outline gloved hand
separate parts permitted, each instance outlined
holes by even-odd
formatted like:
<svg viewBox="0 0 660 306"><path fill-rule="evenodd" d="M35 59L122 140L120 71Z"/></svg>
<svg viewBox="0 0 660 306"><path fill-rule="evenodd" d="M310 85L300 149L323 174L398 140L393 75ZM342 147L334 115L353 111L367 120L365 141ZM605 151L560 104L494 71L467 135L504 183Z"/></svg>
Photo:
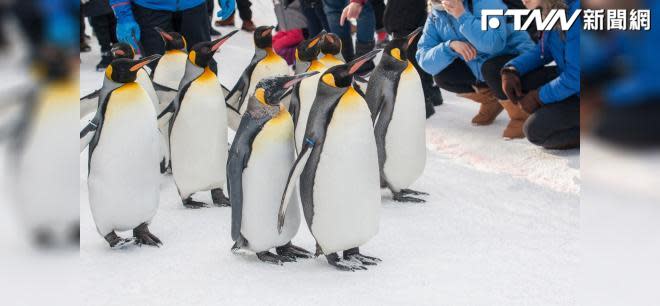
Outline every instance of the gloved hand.
<svg viewBox="0 0 660 306"><path fill-rule="evenodd" d="M517 105L518 101L524 96L522 89L521 81L517 71L511 67L504 67L501 71L502 89L511 102Z"/></svg>
<svg viewBox="0 0 660 306"><path fill-rule="evenodd" d="M140 39L141 30L139 26L135 20L132 13L130 2L127 2L112 6L116 19L117 19L116 34L118 41L130 44L136 50L140 50L137 43Z"/></svg>
<svg viewBox="0 0 660 306"><path fill-rule="evenodd" d="M217 17L221 20L225 20L227 19L234 13L235 9L235 0L218 0L218 3L220 8L218 12L217 13Z"/></svg>
<svg viewBox="0 0 660 306"><path fill-rule="evenodd" d="M532 114L540 108L543 104L540 99L538 90L535 90L531 91L521 99L519 100L520 106L523 110L529 114Z"/></svg>

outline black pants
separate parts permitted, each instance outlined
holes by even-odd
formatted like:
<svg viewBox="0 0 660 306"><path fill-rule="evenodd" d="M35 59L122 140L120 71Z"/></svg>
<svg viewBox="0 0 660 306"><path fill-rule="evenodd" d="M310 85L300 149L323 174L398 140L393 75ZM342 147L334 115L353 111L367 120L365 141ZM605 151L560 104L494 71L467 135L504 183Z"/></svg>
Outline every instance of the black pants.
<svg viewBox="0 0 660 306"><path fill-rule="evenodd" d="M113 44L117 43L116 34L116 19L113 13L102 15L89 17L90 23L96 36L100 46L102 53L109 52L111 49Z"/></svg>
<svg viewBox="0 0 660 306"><path fill-rule="evenodd" d="M485 85L489 87L500 100L506 100L507 98L502 89L500 71L503 66L517 55L501 55L487 60L482 66L482 72L485 82L478 81L466 63L462 59L457 59L434 77L436 83L441 88L454 93L461 94L474 92L473 86L481 87Z"/></svg>
<svg viewBox="0 0 660 306"><path fill-rule="evenodd" d="M322 1L306 3L304 0L301 4L302 12L305 17L307 21L307 26L309 37L315 36L323 30L330 31L329 24L328 26L327 18L323 9L323 4L320 2Z"/></svg>
<svg viewBox="0 0 660 306"><path fill-rule="evenodd" d="M384 25L384 14L386 6L385 5L384 0L372 0L370 1L373 7L376 21L376 25L375 28L378 32L378 30L383 30L385 26Z"/></svg>
<svg viewBox="0 0 660 306"><path fill-rule="evenodd" d="M141 40L144 56L156 54L164 54L164 44L160 35L154 28L159 27L167 31L174 31L179 33L184 36L187 42L188 51L197 43L210 41L210 21L207 14L207 7L205 1L203 4L183 11L175 12L154 10L133 4L133 13L135 18L141 29ZM217 63L212 59L210 66L213 71L217 71Z"/></svg>
<svg viewBox="0 0 660 306"><path fill-rule="evenodd" d="M501 55L488 60L482 66L482 75L485 81L488 86L494 93L499 100L507 100L508 98L502 89L501 70L503 66L518 55Z"/></svg>
<svg viewBox="0 0 660 306"><path fill-rule="evenodd" d="M251 8L250 8L252 4L250 0L237 0L236 3L237 9L239 13L239 17L243 20L251 20L252 18L252 13Z"/></svg>
<svg viewBox="0 0 660 306"><path fill-rule="evenodd" d="M599 137L614 144L639 149L652 149L660 147L660 114L660 97L650 98L631 106L613 107L607 107L602 110L600 117L595 127L595 134Z"/></svg>
<svg viewBox="0 0 660 306"><path fill-rule="evenodd" d="M528 118L523 129L528 140L532 143L547 149L570 149L579 147L580 141L580 100L578 96L574 95L564 100L544 105ZM539 88L556 78L558 74L556 67L544 67L524 75L521 79L523 91L526 92Z"/></svg>

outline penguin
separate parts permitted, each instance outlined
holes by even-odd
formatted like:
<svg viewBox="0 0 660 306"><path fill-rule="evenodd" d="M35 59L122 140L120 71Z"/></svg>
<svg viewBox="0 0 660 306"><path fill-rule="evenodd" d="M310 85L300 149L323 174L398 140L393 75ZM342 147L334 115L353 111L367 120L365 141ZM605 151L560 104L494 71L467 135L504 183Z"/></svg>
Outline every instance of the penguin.
<svg viewBox="0 0 660 306"><path fill-rule="evenodd" d="M286 91L302 80L319 72L312 72L293 76L271 77L263 79L257 84L254 95L249 98L247 111L243 116L230 150L228 164L227 176L230 200L232 209L232 238L235 242L232 250L248 249L255 252L261 261L275 264L296 261L296 258L312 258L312 253L292 244L291 240L296 234L300 225L300 211L297 197L291 198L292 202L285 211L286 221L278 232L278 214L282 193L287 182L289 171L295 160L293 145L293 121L287 110L280 102ZM271 248L275 248L277 254L269 253Z"/></svg>
<svg viewBox="0 0 660 306"><path fill-rule="evenodd" d="M151 80L149 71L147 71L147 67L143 67L138 72L136 82L142 86L146 90L156 109L159 110L159 100ZM97 90L92 93L85 96L80 99L80 117L81 119L94 112L98 107L98 98L101 90ZM134 59L135 55L134 50L130 44L120 42L113 45L111 49L111 53L114 59L123 58Z"/></svg>
<svg viewBox="0 0 660 306"><path fill-rule="evenodd" d="M155 246L162 244L161 240L150 232L148 226L158 210L160 188L159 165L160 157L159 140L155 109L146 91L136 83L138 70L161 56L153 55L139 60L123 59L114 60L106 69L104 87L99 98L99 106L94 119L80 132L81 150L89 144L88 176L89 198L92 215L98 231L112 248L120 248L133 243ZM115 231L125 231L133 229L133 238L128 239L120 237Z"/></svg>
<svg viewBox="0 0 660 306"><path fill-rule="evenodd" d="M180 83L177 96L159 116L163 117L170 113L171 117L169 128L171 165L173 177L184 206L188 208L200 208L206 206L204 203L195 201L191 197L194 193L211 189L213 203L218 206L228 206L229 202L222 189L225 182L228 150L227 111L224 101L217 101L218 97L223 98L221 85L215 73L210 69L209 64L213 56L228 39L239 31L236 30L214 41L197 43L191 50L188 56L186 71L184 76Z"/></svg>
<svg viewBox="0 0 660 306"><path fill-rule="evenodd" d="M289 111L293 118L295 130L295 142L297 150L301 149L310 108L316 96L316 92L320 76L327 68L317 59L320 52L319 42L322 40L326 33L323 31L318 35L308 40L301 42L296 50L296 68L302 67L306 67L304 72L318 72L320 73L305 79L300 83L295 86L291 94L291 101L289 107Z"/></svg>
<svg viewBox="0 0 660 306"><path fill-rule="evenodd" d="M286 61L280 56L275 53L272 47L272 30L275 28L271 26L260 26L255 31L253 36L255 47L255 53L249 65L243 72L238 81L225 98L229 108L228 117L229 126L234 131L238 128L241 118L247 108L246 98L253 95L257 82L265 77L286 75L290 75L290 69Z"/></svg>
<svg viewBox="0 0 660 306"><path fill-rule="evenodd" d="M320 43L321 54L320 59L321 63L327 67L331 67L344 64L345 62L341 52L342 50L342 42L338 35L331 33L327 33L323 38Z"/></svg>
<svg viewBox="0 0 660 306"><path fill-rule="evenodd" d="M381 202L379 184L377 151L369 109L365 101L355 90L352 76L360 67L377 55L380 50L375 50L347 64L333 67L323 73L319 82L317 96L311 109L306 131L304 144L290 173L278 214L278 226L281 230L286 222L288 206L298 181L305 220L317 244L317 254L324 254L329 264L339 269L348 271L365 270L367 265L376 265L381 259L364 255L359 252L359 247L371 239L378 232ZM338 255L338 251L343 251L343 258Z"/></svg>
<svg viewBox="0 0 660 306"><path fill-rule="evenodd" d="M372 113L378 150L379 164L381 179L381 187L390 189L394 200L400 202L426 202L411 195L429 195L426 193L412 190L407 188L420 177L425 167L426 153L425 122L426 122L425 101L420 76L408 58L408 48L415 38L421 31L420 27L406 37L394 39L388 44L383 53L381 60L369 80L366 99Z"/></svg>
<svg viewBox="0 0 660 306"><path fill-rule="evenodd" d="M79 248L79 182L78 175L79 159L75 152L75 141L69 136L80 129L75 116L78 112L79 86L78 72L79 66L78 57L69 55L63 50L49 48L43 50L35 60L34 87L25 92L14 93L3 98L0 140L7 140L6 151L7 164L5 174L12 178L6 182L10 185L14 201L8 201L15 205L21 233L25 233L33 246L46 249L63 248Z"/></svg>

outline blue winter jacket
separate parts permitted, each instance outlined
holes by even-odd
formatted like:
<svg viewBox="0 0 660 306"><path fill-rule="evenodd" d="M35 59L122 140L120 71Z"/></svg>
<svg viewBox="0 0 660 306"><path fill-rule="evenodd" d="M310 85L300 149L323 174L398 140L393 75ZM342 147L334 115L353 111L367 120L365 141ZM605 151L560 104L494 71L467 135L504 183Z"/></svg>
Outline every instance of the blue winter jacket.
<svg viewBox="0 0 660 306"><path fill-rule="evenodd" d="M514 66L522 76L536 69L554 61L556 63L559 74L557 78L541 87L539 91L539 99L545 104L553 103L561 101L571 96L580 94L580 33L583 27L581 18L578 18L569 31L566 32L564 38L562 38L561 32L557 30L543 32L543 36L540 43L532 50L523 54L507 63L506 66ZM568 17L572 16L575 11L580 8L580 1L574 0L566 0L569 6L568 13Z"/></svg>
<svg viewBox="0 0 660 306"><path fill-rule="evenodd" d="M110 0L110 5L113 6L120 3L131 2L143 7L148 8L154 10L173 11L181 11L189 9L200 5L206 2L203 0Z"/></svg>
<svg viewBox="0 0 660 306"><path fill-rule="evenodd" d="M534 44L526 32L513 30L513 25L507 22L504 16L498 17L501 25L498 29L491 29L482 32L481 23L481 9L499 9L506 10L507 6L500 0L473 0L473 12L468 11L467 0L464 0L465 12L458 20L444 11L434 10L427 20L422 35L418 44L418 50L416 56L420 66L429 74L436 75L452 63L456 59L461 56L450 48L450 41L465 41L473 45L478 52L477 57L467 63L473 74L478 80L483 81L481 67L487 60L500 55L509 54L520 54L534 48Z"/></svg>

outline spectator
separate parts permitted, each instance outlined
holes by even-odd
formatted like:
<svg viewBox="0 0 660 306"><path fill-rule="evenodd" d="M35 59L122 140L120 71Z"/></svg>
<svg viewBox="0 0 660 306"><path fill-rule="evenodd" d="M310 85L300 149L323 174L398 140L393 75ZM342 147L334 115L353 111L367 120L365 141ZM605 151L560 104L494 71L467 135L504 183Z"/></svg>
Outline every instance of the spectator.
<svg viewBox="0 0 660 306"><path fill-rule="evenodd" d="M385 28L384 20L384 16L386 8L386 4L385 4L384 0L370 0L374 10L375 19L376 39L376 48L383 48L389 41L387 32ZM389 3L392 1L388 1L388 5ZM413 5L415 3L410 3Z"/></svg>
<svg viewBox="0 0 660 306"><path fill-rule="evenodd" d="M342 52L344 59L348 62L373 50L375 45L374 35L375 33L375 19L373 7L367 0L323 0L324 6L324 10L327 16L328 24L331 32L336 34L341 38L343 46ZM348 19L357 19L357 31L355 47L353 45L350 28L350 23L345 21ZM371 70L375 67L371 60L369 63L362 66L359 72L363 73Z"/></svg>
<svg viewBox="0 0 660 306"><path fill-rule="evenodd" d="M81 11L88 17L91 25L99 44L101 53L101 60L96 67L97 71L102 71L112 62L113 58L111 51L112 46L117 42L115 30L116 26L116 19L110 6L108 0L90 0L81 6Z"/></svg>
<svg viewBox="0 0 660 306"><path fill-rule="evenodd" d="M292 65L295 61L295 53L297 45L304 40L303 29L307 27L306 17L302 13L301 3L297 0L293 0L281 2L278 0L273 1L276 16L278 23L277 28L277 32L273 37L273 48L275 52L286 60L288 65Z"/></svg>
<svg viewBox="0 0 660 306"><path fill-rule="evenodd" d="M322 0L300 0L301 4L302 12L306 18L307 22L308 36L313 37L319 34L322 30L329 31L330 30L325 12L324 12Z"/></svg>
<svg viewBox="0 0 660 306"><path fill-rule="evenodd" d="M236 0L237 8L239 12L239 16L243 22L241 28L243 30L249 32L254 32L256 29L256 27L252 20L252 14L251 7L252 3L248 0ZM215 22L215 26L234 26L235 22L234 13L230 17L225 20L218 20Z"/></svg>
<svg viewBox="0 0 660 306"><path fill-rule="evenodd" d="M534 44L527 33L513 30L513 25L506 22L506 16L497 17L502 26L484 32L481 28L481 12L485 9L500 9L504 10L508 7L500 0L484 0L472 2L471 0L432 0L433 10L427 21L423 34L418 44L418 51L416 56L420 66L428 73L434 76L436 84L443 89L456 93L460 96L480 103L479 113L471 120L474 125L490 125L505 106L511 121L502 135L507 138L522 138L522 124L527 116L518 108L513 106L501 92L501 84L494 81L499 78L499 71L504 64L516 56L533 48Z"/></svg>

